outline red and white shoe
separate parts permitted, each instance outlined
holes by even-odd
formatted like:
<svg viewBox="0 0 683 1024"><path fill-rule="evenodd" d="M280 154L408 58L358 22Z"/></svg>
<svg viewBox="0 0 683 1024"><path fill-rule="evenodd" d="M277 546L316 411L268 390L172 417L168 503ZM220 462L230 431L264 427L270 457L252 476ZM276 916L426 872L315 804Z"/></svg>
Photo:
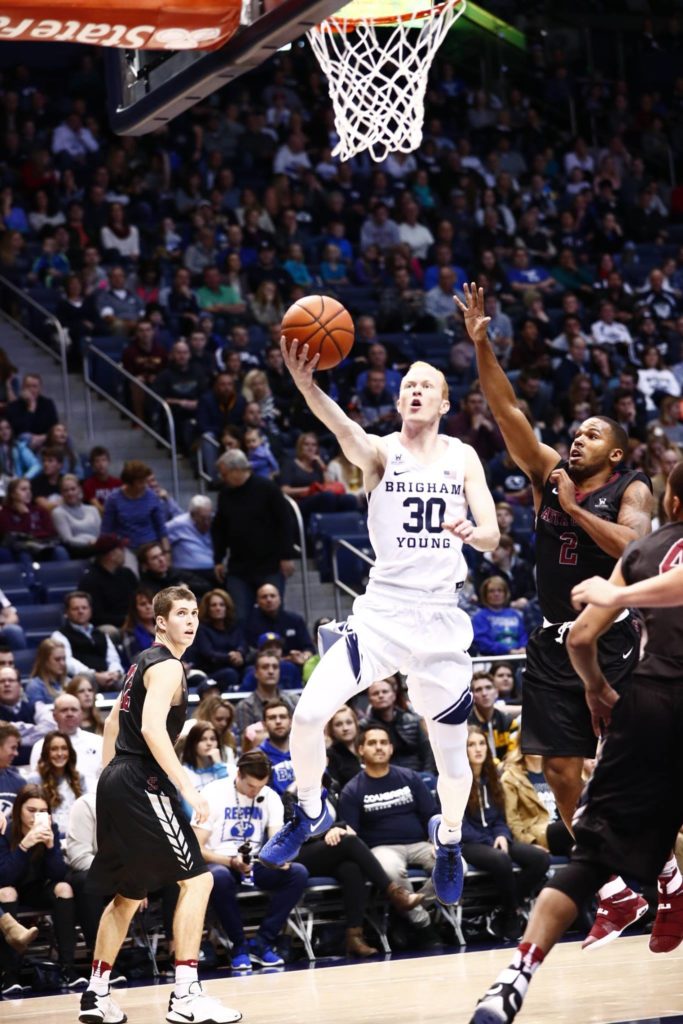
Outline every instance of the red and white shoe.
<svg viewBox="0 0 683 1024"><path fill-rule="evenodd" d="M657 954L670 952L677 948L683 940L683 885L674 893L668 894L661 878L658 881L658 903L656 916L649 942L650 951Z"/></svg>
<svg viewBox="0 0 683 1024"><path fill-rule="evenodd" d="M647 912L648 904L644 898L627 887L620 891L600 901L593 926L582 944L582 950L595 950L615 940L624 930L637 921Z"/></svg>

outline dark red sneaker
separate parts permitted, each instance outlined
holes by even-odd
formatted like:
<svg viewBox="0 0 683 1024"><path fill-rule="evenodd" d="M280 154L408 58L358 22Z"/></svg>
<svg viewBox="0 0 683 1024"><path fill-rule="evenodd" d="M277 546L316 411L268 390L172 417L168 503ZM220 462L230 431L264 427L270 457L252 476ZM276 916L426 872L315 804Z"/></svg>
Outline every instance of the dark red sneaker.
<svg viewBox="0 0 683 1024"><path fill-rule="evenodd" d="M648 902L641 896L627 887L612 896L600 901L593 926L582 944L582 950L595 950L613 941L628 927L636 922L647 912Z"/></svg>
<svg viewBox="0 0 683 1024"><path fill-rule="evenodd" d="M683 940L683 885L674 894L667 894L661 880L658 883L658 903L656 916L649 942L650 951L657 954L670 952L677 948Z"/></svg>

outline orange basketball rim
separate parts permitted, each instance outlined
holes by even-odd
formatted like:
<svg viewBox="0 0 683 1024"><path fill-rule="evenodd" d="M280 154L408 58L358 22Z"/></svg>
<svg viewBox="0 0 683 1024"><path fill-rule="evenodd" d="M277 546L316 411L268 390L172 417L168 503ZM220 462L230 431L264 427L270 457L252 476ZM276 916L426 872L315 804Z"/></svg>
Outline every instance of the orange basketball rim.
<svg viewBox="0 0 683 1024"><path fill-rule="evenodd" d="M192 0L184 3L165 0L120 0L115 4L83 0L3 0L0 17L0 40L67 42L122 48L163 50L216 49L232 37L240 26L242 0Z"/></svg>

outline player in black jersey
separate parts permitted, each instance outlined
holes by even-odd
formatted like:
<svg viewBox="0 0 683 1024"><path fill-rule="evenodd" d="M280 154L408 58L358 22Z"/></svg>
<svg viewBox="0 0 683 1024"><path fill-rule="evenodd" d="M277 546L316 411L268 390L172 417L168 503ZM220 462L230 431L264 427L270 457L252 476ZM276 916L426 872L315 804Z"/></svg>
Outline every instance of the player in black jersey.
<svg viewBox="0 0 683 1024"><path fill-rule="evenodd" d="M103 759L105 766L98 784L96 809L98 851L90 869L89 884L103 893L116 894L102 915L95 945L92 976L81 1001L79 1020L84 1024L119 1024L128 1018L109 996L109 974L134 914L147 893L177 882L180 889L173 925L176 963L175 985L169 1003L166 1021L200 1024L225 1024L242 1019L240 1014L204 994L196 976L204 916L213 883L192 828L182 809L181 796L192 806L200 823L209 816L205 798L193 787L172 749L186 718L187 686L181 657L194 640L197 627L197 604L194 594L182 585L161 590L154 598L155 643L130 667L120 694L105 725Z"/></svg>
<svg viewBox="0 0 683 1024"><path fill-rule="evenodd" d="M533 974L584 904L615 868L645 884L658 880L658 911L648 946L654 954L674 951L683 939L683 879L671 851L683 818L683 789L677 784L683 770L683 616L679 607L683 602L683 463L679 461L668 478L663 504L669 523L654 533L629 545L608 582L596 577L574 587L573 596L578 606L591 600L573 626L568 643L571 658L585 685L597 732L609 725L593 778L588 785L575 820L576 843L569 865L561 870L541 893L522 941L509 968L502 972L477 1006L471 1024L511 1024L519 1010ZM642 659L634 670L631 681L621 697L610 685L598 662L598 639L624 607L642 606L648 635Z"/></svg>
<svg viewBox="0 0 683 1024"><path fill-rule="evenodd" d="M466 304L455 300L464 315L466 327L476 349L480 384L512 458L531 480L537 517L537 587L544 624L532 633L527 645L524 681L521 743L525 753L542 755L544 774L556 797L559 812L569 829L582 789L583 759L594 756L596 743L582 685L569 660L566 645L569 628L577 613L571 603L571 588L592 575L608 576L627 545L650 531L653 502L650 482L643 473L623 471L622 465L628 437L615 421L595 415L580 424L571 445L568 461L560 460L556 450L538 441L488 340L483 289L465 285ZM646 910L644 902L629 891L620 879L614 879L603 889L597 919L583 946L598 948L610 936L615 937ZM638 660L640 640L636 619L627 611L600 640L600 663L609 681L617 687L629 674Z"/></svg>

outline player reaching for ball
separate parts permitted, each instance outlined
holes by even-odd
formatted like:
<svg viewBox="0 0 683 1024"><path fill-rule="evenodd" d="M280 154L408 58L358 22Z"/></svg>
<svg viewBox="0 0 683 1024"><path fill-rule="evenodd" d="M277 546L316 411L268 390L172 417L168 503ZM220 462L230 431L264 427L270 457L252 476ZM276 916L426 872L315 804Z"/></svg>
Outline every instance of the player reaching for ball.
<svg viewBox="0 0 683 1024"><path fill-rule="evenodd" d="M443 814L432 817L428 830L436 851L433 881L436 896L445 904L457 903L462 891L463 871L460 852L461 822L472 784L466 751L467 717L472 707L470 646L474 635L469 618L458 606L458 593L468 573L461 547L466 543L483 552L495 549L499 539L494 503L486 484L483 468L472 447L438 432L440 419L449 409L447 384L442 373L423 361L412 365L403 379L397 404L402 420L401 432L382 437L365 434L313 381L318 357L308 360L309 346L281 339L284 361L311 411L335 435L346 457L362 470L369 503L368 527L376 557L366 593L355 600L349 620L320 627L322 659L312 674L294 713L290 749L300 798L292 820L263 846L260 859L272 866L292 860L305 840L326 830L332 823L320 788L326 760L323 726L340 706L374 682L400 671L406 674L410 700L416 712L424 717L439 773L438 790ZM469 505L475 523L466 518Z"/></svg>

